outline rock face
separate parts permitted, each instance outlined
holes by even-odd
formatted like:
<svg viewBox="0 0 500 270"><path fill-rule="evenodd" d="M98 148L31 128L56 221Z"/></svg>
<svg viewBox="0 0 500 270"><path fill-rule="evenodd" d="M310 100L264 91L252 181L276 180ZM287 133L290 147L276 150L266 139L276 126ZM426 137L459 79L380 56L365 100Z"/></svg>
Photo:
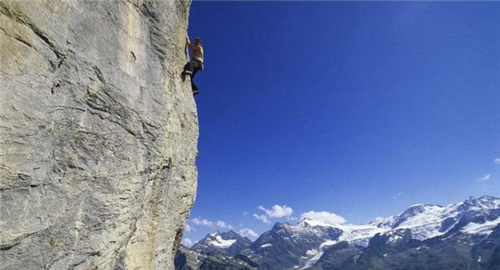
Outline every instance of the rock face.
<svg viewBox="0 0 500 270"><path fill-rule="evenodd" d="M194 200L197 184L196 165L198 129L196 108L188 81L180 80L180 73L186 60L185 41L190 0L89 0L83 1L57 0L0 0L0 263L0 269L173 269L173 258L182 235L184 225Z"/></svg>

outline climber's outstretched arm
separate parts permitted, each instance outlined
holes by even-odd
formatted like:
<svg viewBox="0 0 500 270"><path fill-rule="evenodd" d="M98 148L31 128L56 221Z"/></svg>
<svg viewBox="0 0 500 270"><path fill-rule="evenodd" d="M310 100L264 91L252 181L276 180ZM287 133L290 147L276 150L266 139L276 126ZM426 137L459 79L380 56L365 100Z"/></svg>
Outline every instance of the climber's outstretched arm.
<svg viewBox="0 0 500 270"><path fill-rule="evenodd" d="M187 45L189 48L193 49L193 47L194 47L192 43L190 42L189 37L186 37L186 41Z"/></svg>

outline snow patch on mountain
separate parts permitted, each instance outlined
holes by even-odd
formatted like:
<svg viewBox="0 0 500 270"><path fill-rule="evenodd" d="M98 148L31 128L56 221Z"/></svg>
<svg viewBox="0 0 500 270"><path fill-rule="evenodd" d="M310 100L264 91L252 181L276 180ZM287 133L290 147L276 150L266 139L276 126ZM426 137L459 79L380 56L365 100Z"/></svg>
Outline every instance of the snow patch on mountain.
<svg viewBox="0 0 500 270"><path fill-rule="evenodd" d="M303 220L298 224L306 224L310 226L326 227L330 227L339 229L343 232L338 239L334 240L329 240L323 243L322 246L330 246L342 241L347 241L352 244L364 246L367 246L369 239L378 233L383 233L392 229L389 227L378 227L373 223L365 225L356 225L350 224L340 225L338 224L334 225L330 224L320 221L308 218Z"/></svg>
<svg viewBox="0 0 500 270"><path fill-rule="evenodd" d="M386 227L382 227L382 228L368 224L369 225L344 225L339 228L344 232L340 237L337 242L346 241L351 244L366 247L369 241L372 237L378 233L383 233L388 231L391 229Z"/></svg>
<svg viewBox="0 0 500 270"><path fill-rule="evenodd" d="M313 266L321 257L324 253L324 250L320 248L319 250L315 250L315 253L311 253L312 257L307 260L304 265L301 269L306 269Z"/></svg>
<svg viewBox="0 0 500 270"><path fill-rule="evenodd" d="M481 224L479 223L472 222L465 226L462 230L464 232L468 234L475 234L488 235L492 232L494 228L500 224L500 217L494 220L488 221L487 221Z"/></svg>
<svg viewBox="0 0 500 270"><path fill-rule="evenodd" d="M204 238L197 242L191 249L197 251L208 253L214 253L226 255L236 255L242 250L248 247L252 242L247 238L242 236L231 230L227 232L223 232L215 231L209 234Z"/></svg>
<svg viewBox="0 0 500 270"><path fill-rule="evenodd" d="M215 235L214 239L207 242L207 244L217 247L222 248L228 248L233 245L236 241L235 239L225 240L219 235Z"/></svg>
<svg viewBox="0 0 500 270"><path fill-rule="evenodd" d="M309 249L306 253L307 256L313 256L318 254L320 252L316 249L311 249L310 251Z"/></svg>
<svg viewBox="0 0 500 270"><path fill-rule="evenodd" d="M455 210L456 206L452 205L452 207L444 207L436 205L419 205L411 207L398 217L395 222L394 229L407 229L411 230L413 238L418 240L422 240L438 236L443 234L448 230L440 230L442 226L442 222L447 218L456 218L459 212Z"/></svg>
<svg viewBox="0 0 500 270"><path fill-rule="evenodd" d="M338 242L337 240L329 240L321 244L319 248L321 249L326 248L332 246Z"/></svg>

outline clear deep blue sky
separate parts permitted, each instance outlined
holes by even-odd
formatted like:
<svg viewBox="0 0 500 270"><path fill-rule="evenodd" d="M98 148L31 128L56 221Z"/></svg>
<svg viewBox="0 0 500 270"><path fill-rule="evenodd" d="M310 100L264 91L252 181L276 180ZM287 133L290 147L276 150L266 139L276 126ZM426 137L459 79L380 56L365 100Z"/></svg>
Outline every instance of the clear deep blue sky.
<svg viewBox="0 0 500 270"><path fill-rule="evenodd" d="M238 230L248 227L259 234L273 226L254 219L253 214L264 214L257 206L287 205L293 209L293 218L309 210L331 212L342 216L350 223L367 223L376 217L397 214L413 203L449 204L474 196L500 194L500 157L500 2L489 2L215 2L195 1L190 9L189 37L201 36L205 51L205 70L197 75L196 81L202 93L196 97L199 114L200 129L198 166L199 178L198 196L190 218L223 221ZM217 226L194 225L191 220L191 230L184 237L196 241ZM282 217L271 222L288 220Z"/></svg>

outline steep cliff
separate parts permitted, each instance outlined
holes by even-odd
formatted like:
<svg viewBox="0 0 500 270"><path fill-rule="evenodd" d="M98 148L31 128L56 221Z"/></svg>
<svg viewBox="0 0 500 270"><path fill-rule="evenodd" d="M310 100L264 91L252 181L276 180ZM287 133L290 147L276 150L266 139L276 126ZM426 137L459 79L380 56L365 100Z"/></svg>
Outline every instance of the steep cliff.
<svg viewBox="0 0 500 270"><path fill-rule="evenodd" d="M180 81L180 72L186 60L185 41L190 0L91 0L82 1L60 0L0 0L0 250L0 269L173 269L173 257L195 196L197 181L196 166L198 128L196 108L188 81Z"/></svg>

